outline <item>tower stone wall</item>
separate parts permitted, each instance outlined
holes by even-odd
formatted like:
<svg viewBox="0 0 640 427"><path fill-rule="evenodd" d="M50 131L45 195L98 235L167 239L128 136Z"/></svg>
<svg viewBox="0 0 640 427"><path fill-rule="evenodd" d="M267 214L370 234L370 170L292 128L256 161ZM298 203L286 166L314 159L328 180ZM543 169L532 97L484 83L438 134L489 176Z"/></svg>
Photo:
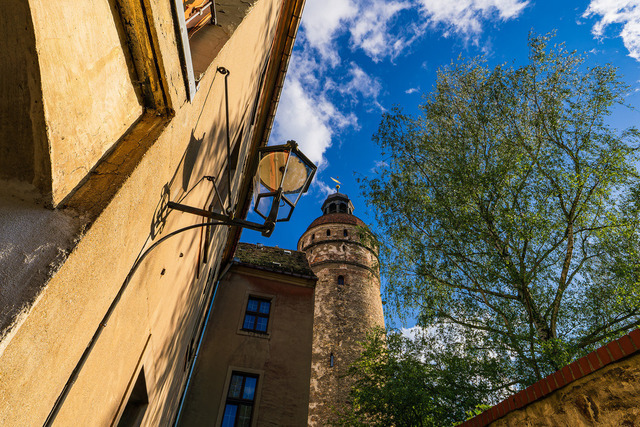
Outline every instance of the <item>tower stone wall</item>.
<svg viewBox="0 0 640 427"><path fill-rule="evenodd" d="M344 376L349 366L360 354L362 348L358 343L363 340L370 329L377 326L384 327L384 319L380 291L380 282L377 249L367 236L368 232L364 223L352 214L353 206L345 195L337 193L329 196L323 207L324 215L314 220L298 242L298 250L305 251L311 268L318 278L315 297L313 345L310 391L309 426L327 425L347 399L351 381Z"/></svg>

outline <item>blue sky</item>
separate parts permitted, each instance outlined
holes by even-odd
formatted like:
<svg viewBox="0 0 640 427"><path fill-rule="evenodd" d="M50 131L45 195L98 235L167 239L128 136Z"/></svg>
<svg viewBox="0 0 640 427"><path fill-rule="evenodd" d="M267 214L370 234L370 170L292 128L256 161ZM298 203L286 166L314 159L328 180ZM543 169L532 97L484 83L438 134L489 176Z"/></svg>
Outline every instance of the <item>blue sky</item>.
<svg viewBox="0 0 640 427"><path fill-rule="evenodd" d="M336 189L330 177L337 177L343 184L340 191L347 194L355 205L355 215L371 224L373 219L356 183L357 176L370 176L384 159L371 137L376 132L382 114L398 104L405 112L417 113L424 96L431 91L439 68L462 56L468 57L486 55L490 66L505 63L523 64L527 55L527 38L530 31L541 34L556 30L556 42L565 42L568 49L588 53L588 65L610 63L618 67L625 81L631 88L625 101L640 110L640 0L594 0L590 1L532 0L307 0L271 137L270 144L279 144L291 139L296 140L305 154L319 166L315 182L299 203L290 222L278 224L271 238L267 239L252 231L243 231L242 241L295 249L298 239L312 220L321 214L320 206L325 197ZM640 127L640 112L620 108L614 111L610 124L620 129L632 126Z"/></svg>

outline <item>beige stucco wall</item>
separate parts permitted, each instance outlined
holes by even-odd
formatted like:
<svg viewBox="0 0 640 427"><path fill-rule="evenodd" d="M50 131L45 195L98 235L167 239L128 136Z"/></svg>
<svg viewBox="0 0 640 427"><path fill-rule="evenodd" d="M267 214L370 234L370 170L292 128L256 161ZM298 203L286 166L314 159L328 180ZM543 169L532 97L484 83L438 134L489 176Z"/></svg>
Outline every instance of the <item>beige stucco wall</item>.
<svg viewBox="0 0 640 427"><path fill-rule="evenodd" d="M48 148L41 146L45 141L44 116L42 108L39 67L36 54L34 30L28 3L22 0L5 0L2 5L3 9L12 13L0 13L0 40L2 40L2 59L0 63L0 179L13 179L33 183L36 172L35 156L40 155L42 160L43 151L48 152ZM45 165L40 169L46 169Z"/></svg>
<svg viewBox="0 0 640 427"><path fill-rule="evenodd" d="M207 329L197 361L180 422L181 426L212 426L221 416L220 411L227 392L230 370L259 374L256 405L254 409L253 426L302 426L306 424L309 398L309 386L313 321L314 292L313 281L272 274L270 278L264 271L247 269L238 271L234 266L220 283ZM248 296L257 296L271 299L272 303L267 336L240 331Z"/></svg>
<svg viewBox="0 0 640 427"><path fill-rule="evenodd" d="M175 413L187 372L183 369L185 353L204 308L209 270L214 267L227 231L219 226L208 266L199 261L202 255L201 229L185 232L158 246L143 263L119 299L107 324L100 323L115 299L137 256L152 244L151 225L165 186L170 192L170 199L201 207L211 202L211 183L198 181L204 175L218 175L225 157L224 82L216 67L223 66L230 70L229 83L230 128L232 139L248 120L257 94L257 85L273 39L282 2L278 0L258 0L218 54L192 102L187 101L170 1L154 0L150 3L168 91L175 115L132 170L104 208L94 217L71 209L56 211L83 223L69 228L67 237L72 241L56 268L49 268L53 255L35 250L30 254L49 275L24 277L24 284L36 280L35 293L16 301L0 301L4 304L27 303L0 341L0 425L42 425L97 329L103 330L63 403L53 425L104 425L112 422L137 368L144 364L150 401L145 418L145 425L168 425ZM88 2L31 2L41 65L49 137L53 140L52 158L64 171L56 180L61 195L78 184L88 168L116 141L140 112L121 53L110 2L97 0ZM201 220L187 214L171 212L159 237ZM33 231L33 238L44 245L49 243L47 224ZM0 217L15 229L27 217L19 212L10 218ZM241 159L246 155L252 128L245 126ZM12 268L22 268L17 258L0 258L3 263L17 262ZM0 208L13 203L11 198L1 198ZM33 204L29 210L45 209ZM242 176L236 175L236 188Z"/></svg>
<svg viewBox="0 0 640 427"><path fill-rule="evenodd" d="M126 60L126 46L118 29L120 19L113 4L107 0L58 0L54 2L43 0L30 0L34 25L48 138L51 152L52 182L52 199L55 204L62 200L80 181L101 157L143 112L132 83L132 74Z"/></svg>
<svg viewBox="0 0 640 427"><path fill-rule="evenodd" d="M606 366L578 380L523 408L512 412L490 424L492 427L555 426L577 427L582 426L633 426L640 425L640 355L635 355Z"/></svg>

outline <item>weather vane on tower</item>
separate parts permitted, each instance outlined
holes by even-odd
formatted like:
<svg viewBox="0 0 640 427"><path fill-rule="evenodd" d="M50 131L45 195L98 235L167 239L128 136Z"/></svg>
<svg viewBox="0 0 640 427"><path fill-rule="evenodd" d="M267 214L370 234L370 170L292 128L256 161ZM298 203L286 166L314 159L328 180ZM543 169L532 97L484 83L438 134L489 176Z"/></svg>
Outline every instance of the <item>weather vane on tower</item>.
<svg viewBox="0 0 640 427"><path fill-rule="evenodd" d="M341 182L336 179L336 178L330 177L332 181L333 180L337 185L336 186L336 192L340 192L339 191L340 188ZM340 177L336 177L338 178Z"/></svg>

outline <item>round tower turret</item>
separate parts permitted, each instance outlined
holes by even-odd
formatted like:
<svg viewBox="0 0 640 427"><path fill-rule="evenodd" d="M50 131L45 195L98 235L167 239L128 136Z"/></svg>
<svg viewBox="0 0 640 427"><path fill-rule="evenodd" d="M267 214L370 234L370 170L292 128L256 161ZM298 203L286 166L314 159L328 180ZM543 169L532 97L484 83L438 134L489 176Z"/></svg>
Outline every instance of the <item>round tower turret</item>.
<svg viewBox="0 0 640 427"><path fill-rule="evenodd" d="M380 292L378 251L365 224L353 214L354 208L348 197L340 192L328 196L322 206L323 215L313 221L298 242L298 250L305 252L311 268L318 278L315 293L314 324L309 416L309 425L326 425L336 412L346 401L351 384L350 380L344 377L350 364L360 355L361 347L358 343L364 339L367 332L375 327L385 327Z"/></svg>

